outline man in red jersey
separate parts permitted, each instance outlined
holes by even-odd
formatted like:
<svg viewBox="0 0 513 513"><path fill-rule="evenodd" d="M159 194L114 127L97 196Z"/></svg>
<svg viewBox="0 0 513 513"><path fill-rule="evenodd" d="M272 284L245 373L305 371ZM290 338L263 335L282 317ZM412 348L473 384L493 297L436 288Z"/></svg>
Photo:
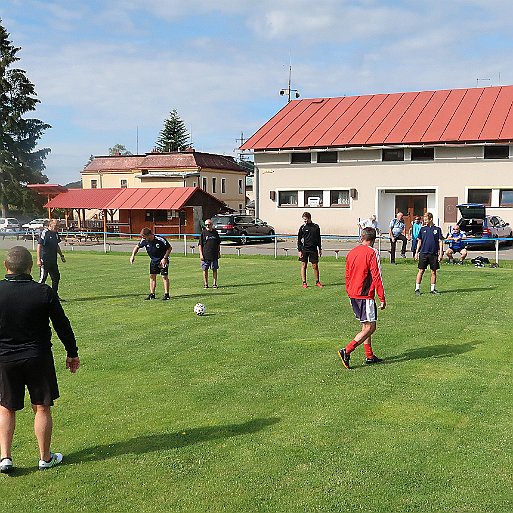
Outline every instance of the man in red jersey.
<svg viewBox="0 0 513 513"><path fill-rule="evenodd" d="M386 306L386 302L378 252L373 247L376 237L376 230L370 226L361 230L361 244L350 251L346 258L346 270L345 274L346 284L346 290L356 317L361 323L361 330L345 348L339 350L338 354L344 366L349 369L350 354L358 346L363 343L365 352L365 364L371 364L378 363L384 361L373 354L371 342L371 336L376 330L377 313L376 304L374 300L375 292L380 300L380 309L383 310Z"/></svg>

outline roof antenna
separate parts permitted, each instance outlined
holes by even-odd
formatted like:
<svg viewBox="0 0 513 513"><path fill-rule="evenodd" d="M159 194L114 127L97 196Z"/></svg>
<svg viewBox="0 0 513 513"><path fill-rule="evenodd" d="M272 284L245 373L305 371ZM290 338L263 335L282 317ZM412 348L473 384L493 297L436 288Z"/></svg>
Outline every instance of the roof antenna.
<svg viewBox="0 0 513 513"><path fill-rule="evenodd" d="M289 62L289 72L288 83L288 87L280 90L280 95L282 96L287 95L288 99L287 103L291 102L291 94L293 91L295 99L299 98L301 96L300 95L297 89L291 89L291 80L292 68L291 61L291 57L290 55Z"/></svg>

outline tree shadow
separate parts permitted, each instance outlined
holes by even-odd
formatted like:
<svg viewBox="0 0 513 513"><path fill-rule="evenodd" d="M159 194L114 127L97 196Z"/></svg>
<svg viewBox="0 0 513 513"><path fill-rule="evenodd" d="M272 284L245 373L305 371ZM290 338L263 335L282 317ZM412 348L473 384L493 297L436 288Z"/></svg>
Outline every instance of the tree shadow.
<svg viewBox="0 0 513 513"><path fill-rule="evenodd" d="M179 448L216 439L224 439L254 433L273 425L281 420L277 417L259 418L239 424L234 424L186 429L178 432L143 435L126 440L93 446L65 455L65 463L75 463L92 461L111 458L127 454L139 455L159 451Z"/></svg>
<svg viewBox="0 0 513 513"><path fill-rule="evenodd" d="M495 290L498 288L494 286L489 286L491 287L470 287L454 289L442 289L441 293L445 295L445 294L456 293L465 293L481 291L490 291Z"/></svg>
<svg viewBox="0 0 513 513"><path fill-rule="evenodd" d="M131 294L125 294L109 295L97 296L85 297L65 298L63 301L66 303L80 302L93 301L109 299L114 299L134 297L144 297L139 293L133 293Z"/></svg>
<svg viewBox="0 0 513 513"><path fill-rule="evenodd" d="M410 349L401 354L393 356L387 357L384 363L394 363L418 359L437 358L453 357L473 350L477 348L477 346L485 342L468 342L461 344L441 344Z"/></svg>

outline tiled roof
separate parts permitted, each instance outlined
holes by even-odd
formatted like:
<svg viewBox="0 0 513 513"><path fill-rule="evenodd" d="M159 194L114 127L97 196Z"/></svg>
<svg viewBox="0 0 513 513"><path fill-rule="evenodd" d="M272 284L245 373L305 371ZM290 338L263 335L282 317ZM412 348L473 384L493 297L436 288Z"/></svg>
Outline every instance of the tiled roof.
<svg viewBox="0 0 513 513"><path fill-rule="evenodd" d="M52 208L112 209L153 210L170 210L183 208L193 195L200 194L208 197L221 205L225 204L213 196L196 187L170 187L168 188L123 188L101 189L72 189L60 194L48 202L45 207Z"/></svg>
<svg viewBox="0 0 513 513"><path fill-rule="evenodd" d="M128 171L141 169L156 170L164 169L169 170L186 168L195 170L204 168L228 170L245 172L235 161L232 157L194 151L187 151L185 152L161 153L149 153L144 156L100 156L96 157L84 168L84 172Z"/></svg>
<svg viewBox="0 0 513 513"><path fill-rule="evenodd" d="M317 148L404 144L421 144L513 141L513 86L494 87L385 94L332 98L292 100L240 147L253 150Z"/></svg>

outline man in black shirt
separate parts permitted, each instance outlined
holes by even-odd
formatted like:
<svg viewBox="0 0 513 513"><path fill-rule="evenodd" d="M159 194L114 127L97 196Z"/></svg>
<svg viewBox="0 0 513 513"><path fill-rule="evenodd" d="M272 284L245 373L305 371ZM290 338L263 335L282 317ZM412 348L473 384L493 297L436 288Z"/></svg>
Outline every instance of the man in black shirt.
<svg viewBox="0 0 513 513"><path fill-rule="evenodd" d="M306 274L308 261L311 262L317 287L322 288L323 286L319 279L319 271L318 264L319 258L322 254L320 229L318 225L312 222L310 212L304 212L302 216L304 224L299 229L297 246L299 259L302 263L301 267L302 287L307 288Z"/></svg>
<svg viewBox="0 0 513 513"><path fill-rule="evenodd" d="M13 467L11 450L15 426L16 411L24 408L25 387L27 387L35 415L34 428L40 451L39 469L43 470L59 464L63 458L62 454L50 452L52 429L51 407L59 396L57 381L52 353L50 319L56 333L64 345L67 353L66 366L72 373L76 372L80 365L74 333L56 294L49 286L34 282L30 274L33 262L30 252L25 247L17 246L9 250L4 265L8 272L0 286L0 472L10 472Z"/></svg>
<svg viewBox="0 0 513 513"><path fill-rule="evenodd" d="M212 269L213 281L213 288L217 288L217 277L219 265L218 261L220 257L220 248L221 240L217 231L213 227L212 219L207 219L205 222L205 228L202 232L198 243L202 270L203 270L204 288L208 288L208 269Z"/></svg>
<svg viewBox="0 0 513 513"><path fill-rule="evenodd" d="M59 244L61 240L58 233L58 220L51 218L47 227L43 229L38 240L37 251L37 264L40 268L40 276L39 283L45 283L48 275L50 275L54 292L58 295L58 289L60 278L60 274L57 261L57 254L59 254L62 262L65 263L65 258L60 248Z"/></svg>

